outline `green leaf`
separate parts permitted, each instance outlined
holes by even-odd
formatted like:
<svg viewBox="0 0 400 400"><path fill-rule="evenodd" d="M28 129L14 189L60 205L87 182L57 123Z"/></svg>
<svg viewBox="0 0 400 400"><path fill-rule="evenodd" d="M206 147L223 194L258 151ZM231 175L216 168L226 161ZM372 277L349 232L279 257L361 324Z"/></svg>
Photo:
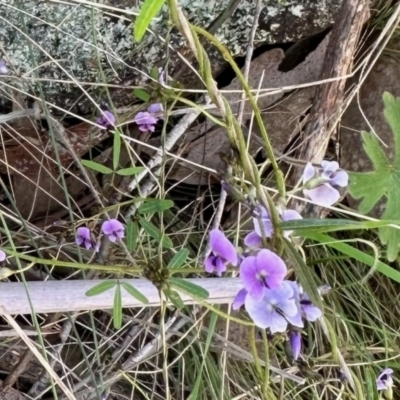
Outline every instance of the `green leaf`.
<svg viewBox="0 0 400 400"><path fill-rule="evenodd" d="M107 291L113 288L117 283L115 280L108 280L98 284L92 288L87 291L85 295L89 297L98 295Z"/></svg>
<svg viewBox="0 0 400 400"><path fill-rule="evenodd" d="M149 221L142 217L140 217L140 221L139 219L140 224L147 234L154 239L159 243L161 243L164 248L169 248L173 247L173 244L170 238L161 232L161 230L159 229Z"/></svg>
<svg viewBox="0 0 400 400"><path fill-rule="evenodd" d="M135 91L133 92L136 97L146 103L150 100L151 97L149 93L142 89L137 88L133 90Z"/></svg>
<svg viewBox="0 0 400 400"><path fill-rule="evenodd" d="M176 253L170 261L167 268L172 269L177 269L181 267L185 262L189 254L189 252L187 249L183 248L178 252Z"/></svg>
<svg viewBox="0 0 400 400"><path fill-rule="evenodd" d="M291 262L291 266L293 267L296 277L303 288L310 298L311 301L322 310L325 309L320 295L318 291L316 282L312 273L312 269L306 264L301 256L290 241L284 238L284 246L286 250L286 254Z"/></svg>
<svg viewBox="0 0 400 400"><path fill-rule="evenodd" d="M155 213L164 211L173 207L174 203L172 200L160 199L152 199L150 200L145 202L139 207L138 212L141 214L153 214Z"/></svg>
<svg viewBox="0 0 400 400"><path fill-rule="evenodd" d="M129 252L133 252L135 250L137 242L138 234L138 227L137 223L132 221L133 220L129 220L126 227L126 233L127 241L126 239L127 248Z"/></svg>
<svg viewBox="0 0 400 400"><path fill-rule="evenodd" d="M150 75L153 79L158 81L159 77L159 75L158 68L155 66L153 66L150 71Z"/></svg>
<svg viewBox="0 0 400 400"><path fill-rule="evenodd" d="M184 308L185 306L178 292L169 288L166 288L164 291L165 296L166 294L167 299L171 301L171 302L176 308L180 310Z"/></svg>
<svg viewBox="0 0 400 400"><path fill-rule="evenodd" d="M280 225L283 230L293 230L299 232L300 237L302 232L327 232L351 230L361 230L378 228L387 226L391 224L400 226L400 221L359 221L343 219L302 219L300 220L294 220L282 222Z"/></svg>
<svg viewBox="0 0 400 400"><path fill-rule="evenodd" d="M120 132L117 130L115 130L114 133L113 152L113 165L114 171L118 169L120 157L121 147L121 139Z"/></svg>
<svg viewBox="0 0 400 400"><path fill-rule="evenodd" d="M195 298L198 298L203 300L208 298L209 296L209 292L205 289L191 282L186 279L178 278L172 278L172 277L168 280L172 287L179 291Z"/></svg>
<svg viewBox="0 0 400 400"><path fill-rule="evenodd" d="M97 163L93 161L87 160L81 160L82 165L83 165L86 167L101 173L105 174L109 174L113 173L113 170L101 164Z"/></svg>
<svg viewBox="0 0 400 400"><path fill-rule="evenodd" d="M140 42L143 37L146 30L150 24L152 19L158 14L164 4L165 0L145 0L140 10L139 14L134 23L134 37L137 42Z"/></svg>
<svg viewBox="0 0 400 400"><path fill-rule="evenodd" d="M130 284L131 283L125 282L120 282L121 285L130 295L144 304L148 304L149 302L146 296L145 296L139 291Z"/></svg>
<svg viewBox="0 0 400 400"><path fill-rule="evenodd" d="M383 274L394 281L400 283L400 272L386 264L363 252L343 242L339 242L334 238L328 235L323 234L319 233L313 233L309 232L305 237L312 240L330 247L369 266L375 267L377 271Z"/></svg>
<svg viewBox="0 0 400 400"><path fill-rule="evenodd" d="M122 300L121 289L120 284L117 284L115 292L114 300L113 313L113 320L114 328L116 329L120 329L122 325Z"/></svg>
<svg viewBox="0 0 400 400"><path fill-rule="evenodd" d="M141 166L137 166L139 167L132 167L121 169L117 171L116 170L116 174L123 176L130 176L135 175L143 171L145 168Z"/></svg>
<svg viewBox="0 0 400 400"><path fill-rule="evenodd" d="M374 134L363 132L362 134L364 150L372 161L374 171L363 173L350 173L350 180L349 193L356 199L362 199L359 209L360 213L367 213L382 199L386 199L386 207L382 217L383 220L400 220L400 98L395 98L390 94L385 92L383 96L384 108L384 114L388 123L392 129L395 146L395 152L394 161L388 159L383 148ZM394 261L397 257L400 241L400 230L390 227L383 227L379 229L380 241L387 246L387 257L389 261Z"/></svg>

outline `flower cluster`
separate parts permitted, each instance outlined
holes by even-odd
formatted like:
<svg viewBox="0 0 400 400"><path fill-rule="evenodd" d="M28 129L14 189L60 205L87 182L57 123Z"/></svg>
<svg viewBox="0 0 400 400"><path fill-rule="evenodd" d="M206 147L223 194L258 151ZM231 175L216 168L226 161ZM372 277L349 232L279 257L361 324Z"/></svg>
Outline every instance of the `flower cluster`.
<svg viewBox="0 0 400 400"><path fill-rule="evenodd" d="M106 235L111 242L115 242L118 238L122 239L124 237L125 231L124 225L116 219L109 219L104 221L101 228L102 234ZM84 246L88 250L93 249L98 252L101 243L97 242L89 228L85 227L80 227L77 229L76 240L75 238L76 243L80 246Z"/></svg>
<svg viewBox="0 0 400 400"><path fill-rule="evenodd" d="M135 116L134 121L139 127L140 130L144 132L154 132L156 123L160 119L160 115L163 111L163 107L161 103L156 103L149 106L146 112L140 112Z"/></svg>
<svg viewBox="0 0 400 400"><path fill-rule="evenodd" d="M339 164L335 161L330 162L325 160L321 162L322 171L318 173L311 163L307 164L304 170L302 178L303 186L303 193L314 203L321 206L331 206L340 199L340 193L337 188L338 187L345 188L348 184L348 173L345 171L339 168Z"/></svg>
<svg viewBox="0 0 400 400"><path fill-rule="evenodd" d="M304 320L314 321L321 317L322 313L320 309L314 305L307 294L299 284L293 281L285 280L288 271L285 262L279 256L269 249L260 249L255 253L239 257L235 248L222 231L215 229L210 232L210 240L211 254L205 259L205 270L210 273L216 273L219 277L226 270L228 265L240 267L240 276L243 286L234 300L233 307L236 311L243 305L256 326L264 329L269 328L271 333L287 331L288 325L300 328L304 328ZM254 219L254 230L260 229L258 219ZM259 208L265 217L265 210ZM297 339L292 343L298 343L301 339ZM296 217L301 218L297 213Z"/></svg>
<svg viewBox="0 0 400 400"><path fill-rule="evenodd" d="M253 213L253 218L254 230L249 233L244 239L244 244L249 247L257 248L262 247L263 237L264 236L267 238L272 237L273 233L274 233L273 226L270 216L267 209L259 204L255 209ZM286 210L280 211L279 215L282 221L288 221L293 220L302 219L301 215L295 210L288 209ZM285 237L289 237L292 233L292 231L285 231L284 234Z"/></svg>
<svg viewBox="0 0 400 400"><path fill-rule="evenodd" d="M302 342L301 329L305 327L305 322L314 322L322 316L322 310L314 304L301 285L295 281L287 279L288 269L283 259L271 250L264 247L264 240L274 236L274 227L269 212L266 207L259 204L254 208L253 217L253 229L244 239L245 249L242 255L238 255L236 248L220 230L215 229L210 232L210 238L209 242L211 250L204 264L206 272L220 276L227 270L228 266L239 267L240 277L243 287L237 294L232 305L233 309L237 310L243 306L256 326L262 329L269 329L271 334L288 332L289 339L292 355L295 360L300 356ZM344 171L339 169L338 163L334 162L324 161L321 165L323 171L319 172L309 163L306 167L303 176L303 191L315 204L330 206L340 199L340 194L336 187L345 187L348 183L348 174ZM299 220L303 218L297 211L289 209L277 209L281 221ZM321 296L329 290L326 285L318 289ZM293 231L285 231L284 236L288 239L292 235Z"/></svg>

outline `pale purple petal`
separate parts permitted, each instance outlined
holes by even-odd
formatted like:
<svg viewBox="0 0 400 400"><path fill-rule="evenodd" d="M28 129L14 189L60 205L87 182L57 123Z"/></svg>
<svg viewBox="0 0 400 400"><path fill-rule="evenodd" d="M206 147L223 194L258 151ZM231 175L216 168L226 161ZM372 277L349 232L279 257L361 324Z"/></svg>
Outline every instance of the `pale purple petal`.
<svg viewBox="0 0 400 400"><path fill-rule="evenodd" d="M216 261L217 257L210 255L210 256L206 258L205 263L205 271L209 273L214 273L214 272L216 265Z"/></svg>
<svg viewBox="0 0 400 400"><path fill-rule="evenodd" d="M253 214L254 217L258 217L262 219L270 219L268 211L265 207L259 204L259 205L256 206L254 211Z"/></svg>
<svg viewBox="0 0 400 400"><path fill-rule="evenodd" d="M298 283L295 281L286 280L283 282L285 286L290 286L290 287L292 290L292 298L297 299L295 300L300 300L300 289Z"/></svg>
<svg viewBox="0 0 400 400"><path fill-rule="evenodd" d="M254 230L244 237L244 244L248 247L253 247L258 248L262 246L262 239Z"/></svg>
<svg viewBox="0 0 400 400"><path fill-rule="evenodd" d="M288 325L287 321L283 316L276 312L271 315L270 319L270 323L269 327L272 335L273 334L279 332L285 332L287 329L287 325Z"/></svg>
<svg viewBox="0 0 400 400"><path fill-rule="evenodd" d="M294 331L293 330L290 334L290 346L292 354L293 359L296 360L297 360L301 352L301 344L302 346L301 336L300 332Z"/></svg>
<svg viewBox="0 0 400 400"><path fill-rule="evenodd" d="M77 235L87 239L91 239L91 233L89 228L85 227L79 227L77 230Z"/></svg>
<svg viewBox="0 0 400 400"><path fill-rule="evenodd" d="M313 166L310 162L308 162L305 167L302 178L303 185L304 184L310 180L315 176L316 172L315 168Z"/></svg>
<svg viewBox="0 0 400 400"><path fill-rule="evenodd" d="M115 116L109 111L102 111L102 112L101 116L97 119L97 123L105 128L112 126L115 124Z"/></svg>
<svg viewBox="0 0 400 400"><path fill-rule="evenodd" d="M305 304L307 305L301 304L302 312L303 312L305 317L308 321L313 322L320 318L322 316L322 312L318 307L311 304Z"/></svg>
<svg viewBox="0 0 400 400"><path fill-rule="evenodd" d="M241 308L245 303L245 298L246 300L247 293L246 289L241 289L237 294L233 300L232 309L236 311L237 310Z"/></svg>
<svg viewBox="0 0 400 400"><path fill-rule="evenodd" d="M245 308L253 322L260 328L265 329L269 327L271 322L271 318L274 311L268 303L264 299L260 301L256 301L250 296L246 296L245 301Z"/></svg>
<svg viewBox="0 0 400 400"><path fill-rule="evenodd" d="M334 185L342 187L346 187L348 185L348 181L349 177L347 172L343 170L340 170L331 178L329 182Z"/></svg>
<svg viewBox="0 0 400 400"><path fill-rule="evenodd" d="M281 300L278 305L279 310L285 315L287 319L296 317L298 313L298 308L294 299L284 299L286 300Z"/></svg>
<svg viewBox="0 0 400 400"><path fill-rule="evenodd" d="M155 126L153 125L149 125L143 124L145 125L139 125L139 130L145 132L154 132L155 130Z"/></svg>
<svg viewBox="0 0 400 400"><path fill-rule="evenodd" d="M297 304L295 303L296 304L297 312L294 316L290 316L286 315L286 317L288 321L290 324L299 328L303 328L304 326L304 324L302 316Z"/></svg>
<svg viewBox="0 0 400 400"><path fill-rule="evenodd" d="M0 59L0 75L7 75L9 72L9 70L3 60Z"/></svg>
<svg viewBox="0 0 400 400"><path fill-rule="evenodd" d="M273 301L279 302L294 298L294 294L292 286L287 283L289 281L283 281L280 287L272 289L267 290L266 296L270 298Z"/></svg>
<svg viewBox="0 0 400 400"><path fill-rule="evenodd" d="M271 220L266 218L261 218L262 228L263 226L263 232L260 225L260 222L258 218L253 218L254 230L261 238L264 234L267 238L272 236L274 229L273 230L273 225Z"/></svg>
<svg viewBox="0 0 400 400"><path fill-rule="evenodd" d="M303 219L301 215L296 211L291 209L287 209L282 212L281 217L283 221L287 221Z"/></svg>
<svg viewBox="0 0 400 400"><path fill-rule="evenodd" d="M238 259L236 250L232 243L227 239L223 232L217 229L213 229L210 233L210 243L211 249L214 254L219 256L229 262L234 266L237 266L238 262Z"/></svg>
<svg viewBox="0 0 400 400"><path fill-rule="evenodd" d="M287 273L287 268L283 260L277 255L273 252L266 249L264 249L259 251L256 258L256 264L258 272L265 271L266 274L265 281L267 283L268 287L272 289L280 286L283 280Z"/></svg>
<svg viewBox="0 0 400 400"><path fill-rule="evenodd" d="M388 389L387 381L383 382L384 381L377 380L376 382L377 390L380 391ZM391 377L390 379L392 379Z"/></svg>
<svg viewBox="0 0 400 400"><path fill-rule="evenodd" d="M251 297L252 297L256 300L260 300L263 296L264 287L263 282L259 280L257 276L258 272L257 263L257 258L254 256L248 256L241 262L240 269L240 277L242 281L244 287Z"/></svg>
<svg viewBox="0 0 400 400"><path fill-rule="evenodd" d="M381 371L378 377L378 379L381 379L387 377L385 376L389 376L393 375L394 371L390 368L385 368L385 369Z"/></svg>
<svg viewBox="0 0 400 400"><path fill-rule="evenodd" d="M139 112L135 117L133 121L139 125L154 125L157 123L157 119L148 112Z"/></svg>
<svg viewBox="0 0 400 400"><path fill-rule="evenodd" d="M392 379L393 370L390 368L385 368L379 375L376 381L377 389L380 390L386 390L393 386L393 377Z"/></svg>
<svg viewBox="0 0 400 400"><path fill-rule="evenodd" d="M327 183L313 189L304 189L303 192L311 201L317 205L324 206L330 206L334 204L339 200L340 196L340 192Z"/></svg>
<svg viewBox="0 0 400 400"><path fill-rule="evenodd" d="M6 253L4 251L0 250L0 262L3 262L6 258Z"/></svg>
<svg viewBox="0 0 400 400"><path fill-rule="evenodd" d="M147 110L150 114L155 114L162 113L164 111L163 106L161 103L154 103L149 106Z"/></svg>
<svg viewBox="0 0 400 400"><path fill-rule="evenodd" d="M338 170L339 169L339 165L338 162L334 161L329 161L325 160L321 162L321 166L323 170L322 172L322 176L329 178L331 174L332 174Z"/></svg>
<svg viewBox="0 0 400 400"><path fill-rule="evenodd" d="M295 210L287 209L282 212L281 217L283 221L287 221L303 219L301 215L296 211ZM283 233L284 237L288 238L292 235L293 231L294 230L285 230Z"/></svg>
<svg viewBox="0 0 400 400"><path fill-rule="evenodd" d="M221 276L223 272L225 272L227 268L227 262L220 257L217 257L215 262L216 266L216 274L217 276Z"/></svg>

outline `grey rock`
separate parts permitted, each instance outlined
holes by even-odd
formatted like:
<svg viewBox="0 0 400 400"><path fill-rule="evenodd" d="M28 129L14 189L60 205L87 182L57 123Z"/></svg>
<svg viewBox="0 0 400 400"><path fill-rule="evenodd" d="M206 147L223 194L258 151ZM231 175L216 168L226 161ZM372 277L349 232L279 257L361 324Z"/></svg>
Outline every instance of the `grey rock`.
<svg viewBox="0 0 400 400"><path fill-rule="evenodd" d="M133 102L132 89L123 87L148 82L148 74L153 67L163 65L169 60L169 69L179 61L177 50L184 55L187 50L185 42L176 30L170 31L167 6L163 7L162 13L151 23L152 33L147 33L142 43L135 43L132 33L135 15L143 3L123 0L110 0L88 6L81 4L66 5L52 2L2 0L0 6L0 56L9 68L11 77L6 82L39 97L42 89L45 100L63 109L89 108L91 102L98 102L100 98L108 99L103 82L120 86L110 90L115 106L120 107ZM264 0L260 26L255 39L256 46L262 43L280 43L297 40L331 24L342 0L328 1L301 0L289 1ZM244 55L253 21L255 2L250 0L242 0L233 15L218 31L216 36L236 56ZM199 26L206 27L228 7L230 0L180 0L180 5L191 22ZM221 56L210 50L214 72L218 73L226 65ZM169 39L172 48L167 55L167 46L164 41Z"/></svg>

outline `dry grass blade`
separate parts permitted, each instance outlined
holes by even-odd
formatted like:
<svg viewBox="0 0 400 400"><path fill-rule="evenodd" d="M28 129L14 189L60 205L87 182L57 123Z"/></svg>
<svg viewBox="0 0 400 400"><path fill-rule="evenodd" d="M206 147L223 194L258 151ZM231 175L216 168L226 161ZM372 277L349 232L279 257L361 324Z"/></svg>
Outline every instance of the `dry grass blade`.
<svg viewBox="0 0 400 400"><path fill-rule="evenodd" d="M48 362L43 356L32 341L19 326L12 316L11 316L3 305L0 305L0 313L13 328L18 332L19 336L34 355L38 360L43 367L51 377L54 381L60 388L69 400L77 400L73 394L51 367Z"/></svg>

